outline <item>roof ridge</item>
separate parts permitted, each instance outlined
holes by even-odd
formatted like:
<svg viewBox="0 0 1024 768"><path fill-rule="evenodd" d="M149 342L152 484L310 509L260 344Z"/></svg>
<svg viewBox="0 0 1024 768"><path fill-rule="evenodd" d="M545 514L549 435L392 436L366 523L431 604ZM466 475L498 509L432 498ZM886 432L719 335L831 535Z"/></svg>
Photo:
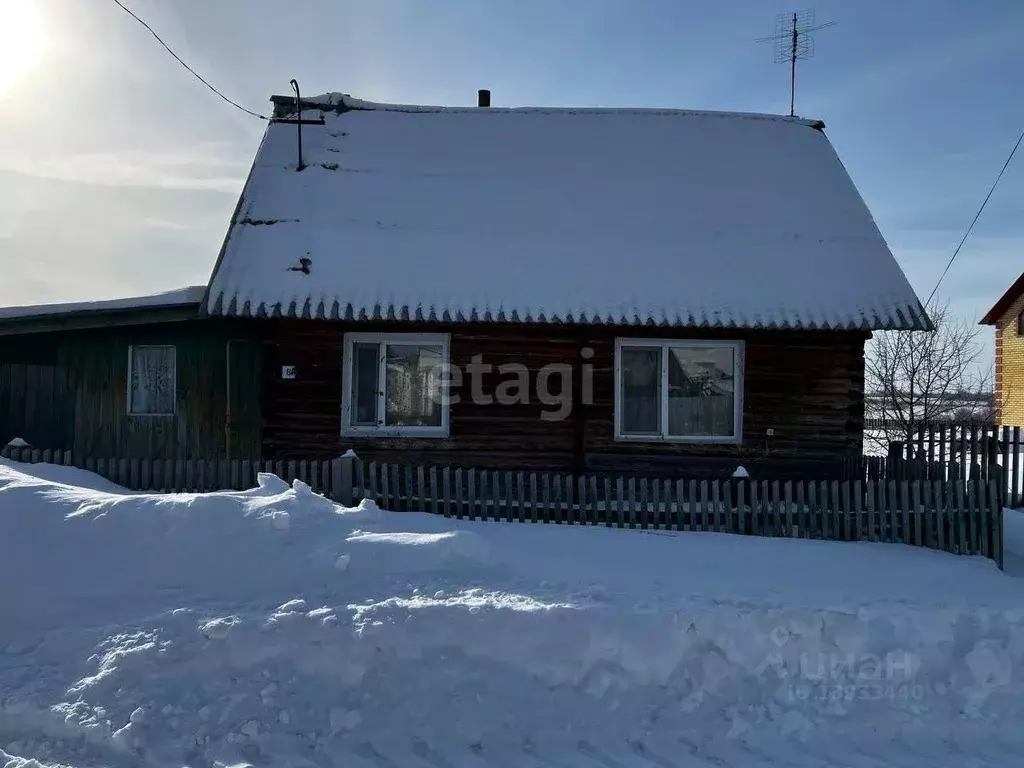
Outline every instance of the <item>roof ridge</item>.
<svg viewBox="0 0 1024 768"><path fill-rule="evenodd" d="M340 112L351 111L370 111L441 114L536 114L627 115L711 117L765 120L789 123L820 129L825 126L822 120L769 113L717 110L700 110L677 108L649 107L524 106L510 107L485 107L469 106L419 105L369 101L339 92L330 92L311 97L304 97L301 102L303 108L328 110ZM287 106L295 102L293 96L272 96L271 100L277 105Z"/></svg>

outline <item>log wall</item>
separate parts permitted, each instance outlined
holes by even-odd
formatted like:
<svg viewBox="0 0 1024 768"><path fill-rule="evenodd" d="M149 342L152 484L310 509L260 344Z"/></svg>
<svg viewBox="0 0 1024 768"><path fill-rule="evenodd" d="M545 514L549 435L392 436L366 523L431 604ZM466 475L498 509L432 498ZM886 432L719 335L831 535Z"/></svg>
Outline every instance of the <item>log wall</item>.
<svg viewBox="0 0 1024 768"><path fill-rule="evenodd" d="M805 474L817 467L829 467L861 450L864 412L863 352L866 332L727 331L707 329L608 328L600 326L462 324L446 326L322 322L280 319L263 321L263 409L262 453L266 459L330 458L352 447L364 460L399 461L495 468L540 468L567 471L618 471L661 474L706 470L713 475L732 470L739 461L774 466ZM343 335L344 331L449 332L452 364L465 368L476 354L495 366L512 362L523 363L531 372L528 404L475 404L470 397L468 376L450 410L450 435L446 438L390 438L341 436L341 410ZM614 339L619 336L701 339L741 339L746 341L742 445L703 445L625 442L614 440ZM541 417L557 408L537 401L538 371L553 362L573 367L570 417L555 422ZM592 403L582 404L582 364L593 365ZM510 377L495 372L482 377L481 393L492 396L499 382ZM286 380L280 375L283 365L296 366L296 379ZM590 360L580 354L585 348L594 351Z"/></svg>

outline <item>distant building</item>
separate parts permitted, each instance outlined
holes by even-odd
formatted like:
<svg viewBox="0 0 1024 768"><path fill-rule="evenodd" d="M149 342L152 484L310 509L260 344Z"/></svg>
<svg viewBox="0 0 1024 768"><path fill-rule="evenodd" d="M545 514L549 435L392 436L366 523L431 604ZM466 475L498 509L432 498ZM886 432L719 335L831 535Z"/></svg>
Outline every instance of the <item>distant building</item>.
<svg viewBox="0 0 1024 768"><path fill-rule="evenodd" d="M998 423L1013 426L1024 426L1024 274L1023 272L982 319L981 324L995 326L995 395L996 419Z"/></svg>

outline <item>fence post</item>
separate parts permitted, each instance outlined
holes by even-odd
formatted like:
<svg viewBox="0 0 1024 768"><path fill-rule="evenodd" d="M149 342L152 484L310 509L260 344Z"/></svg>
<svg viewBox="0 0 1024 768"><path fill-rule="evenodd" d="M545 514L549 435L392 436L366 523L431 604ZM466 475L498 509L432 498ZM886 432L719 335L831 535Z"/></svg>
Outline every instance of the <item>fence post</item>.
<svg viewBox="0 0 1024 768"><path fill-rule="evenodd" d="M355 454L348 452L338 458L332 459L331 463L333 500L342 505L348 507L353 506L354 502L353 493L353 471Z"/></svg>

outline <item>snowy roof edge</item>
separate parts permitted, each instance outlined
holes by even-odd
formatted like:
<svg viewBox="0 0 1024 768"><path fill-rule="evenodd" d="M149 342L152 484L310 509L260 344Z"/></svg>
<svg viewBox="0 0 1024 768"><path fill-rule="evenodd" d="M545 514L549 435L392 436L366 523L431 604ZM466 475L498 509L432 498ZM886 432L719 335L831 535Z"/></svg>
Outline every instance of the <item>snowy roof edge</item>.
<svg viewBox="0 0 1024 768"><path fill-rule="evenodd" d="M719 329L861 331L906 330L930 331L935 329L919 300L916 305L895 306L892 312L883 316L876 312L842 320L786 319L739 318L731 312L726 320L706 313L669 316L662 314L602 314L594 312L535 312L517 309L443 308L375 303L372 307L347 303L343 306L336 300L329 304L321 300L315 304L310 300L274 303L239 301L237 297L227 297L221 292L208 298L204 310L207 315L263 319L280 317L321 320L447 323L468 323L541 325L550 324L625 327L714 328Z"/></svg>
<svg viewBox="0 0 1024 768"><path fill-rule="evenodd" d="M450 106L436 105L416 105L369 101L353 97L347 93L333 92L300 99L300 109L305 109L341 112L350 111L382 111L412 113L487 114L559 114L600 115L652 115L739 118L780 121L820 129L824 128L824 122L817 119L768 113L649 107L583 107L551 106L481 107L465 105ZM285 113L294 112L294 96L273 95L271 102Z"/></svg>
<svg viewBox="0 0 1024 768"><path fill-rule="evenodd" d="M153 310L194 306L198 309L208 286L204 284L185 287L155 294L104 300L0 307L0 321L5 322L94 313L140 310Z"/></svg>

